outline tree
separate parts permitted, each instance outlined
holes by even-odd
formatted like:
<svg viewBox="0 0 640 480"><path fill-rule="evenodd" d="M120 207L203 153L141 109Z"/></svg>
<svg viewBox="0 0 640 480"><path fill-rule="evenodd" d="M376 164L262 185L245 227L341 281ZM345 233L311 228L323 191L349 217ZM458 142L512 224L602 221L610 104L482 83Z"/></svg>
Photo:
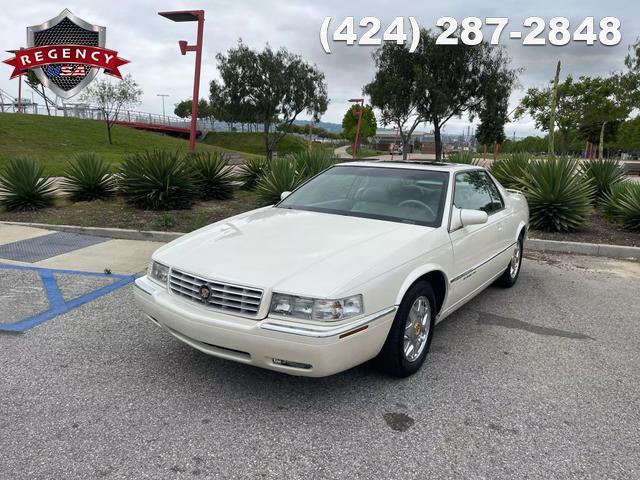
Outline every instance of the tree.
<svg viewBox="0 0 640 480"><path fill-rule="evenodd" d="M640 151L640 115L623 123L620 127L617 139L616 145L614 146L626 151Z"/></svg>
<svg viewBox="0 0 640 480"><path fill-rule="evenodd" d="M484 108L483 107L479 113L480 124L477 126L475 137L481 145L494 145L494 151L496 150L496 146L502 144L506 139L504 128L507 120L508 97L506 101L502 100L488 102Z"/></svg>
<svg viewBox="0 0 640 480"><path fill-rule="evenodd" d="M44 100L45 106L47 110L47 114L50 116L51 115L49 103L48 99L47 99L45 87L44 87L33 70L28 70L27 75L26 81L27 85L41 95Z"/></svg>
<svg viewBox="0 0 640 480"><path fill-rule="evenodd" d="M487 104L484 97L489 91L486 86L501 82L505 84L505 90L502 94L508 97L517 81L519 70L510 68L511 60L503 47L494 47L485 42L472 46L460 42L456 45L441 45L437 43L438 34L422 28L420 42L416 51L416 80L418 96L417 100L418 110L421 118L432 123L436 146L436 160L442 160L442 130L445 124L454 117L460 117L465 114L472 117L480 113L483 105L498 106L497 102Z"/></svg>
<svg viewBox="0 0 640 480"><path fill-rule="evenodd" d="M356 135L358 119L358 113L362 107L358 104L354 104L348 109L343 118L342 125L344 138L353 141ZM377 127L377 121L375 115L371 106L365 105L362 112L362 120L360 130L360 138L370 138L376 135Z"/></svg>
<svg viewBox="0 0 640 480"><path fill-rule="evenodd" d="M578 129L582 137L589 142L600 145L600 155L605 143L615 139L620 126L629 116L634 107L633 95L628 90L627 78L621 74L614 74L608 77L581 77L577 86L579 93L578 112L579 116Z"/></svg>
<svg viewBox="0 0 640 480"><path fill-rule="evenodd" d="M544 152L548 145L548 137L542 137L528 136L526 138L514 141L509 140L505 140L501 150L506 153L520 152L535 153Z"/></svg>
<svg viewBox="0 0 640 480"><path fill-rule="evenodd" d="M231 49L225 54L219 53L216 57L219 63L218 69L221 77L221 82L212 81L210 89L214 108L225 110L229 118L246 120L263 125L265 151L268 161L272 159L274 149L287 132L271 128L282 124L291 125L301 113L306 112L317 121L327 108L328 102L327 87L324 75L314 65L310 65L299 56L289 52L283 48L275 52L268 46L260 52L251 49L240 41L236 47Z"/></svg>
<svg viewBox="0 0 640 480"><path fill-rule="evenodd" d="M561 138L560 151L563 155L567 153L570 135L575 131L579 120L577 109L577 104L579 100L579 91L576 86L571 75L568 75L564 81L558 84L556 96L555 125ZM552 86L544 89L529 88L515 112L515 118L519 120L526 112L532 117L537 128L543 131L549 131L551 107L550 100L552 93Z"/></svg>
<svg viewBox="0 0 640 480"><path fill-rule="evenodd" d="M181 118L191 118L192 110L192 100L184 100L176 104L175 103L174 114ZM210 107L208 103L205 99L200 99L198 103L198 118L209 118L213 116Z"/></svg>
<svg viewBox="0 0 640 480"><path fill-rule="evenodd" d="M478 109L478 114L480 122L475 135L480 144L485 145L491 144L494 145L494 160L497 154L497 146L502 144L506 139L504 127L508 121L508 105L511 92L515 78L506 73L504 77L493 82L488 82L483 86L482 101Z"/></svg>
<svg viewBox="0 0 640 480"><path fill-rule="evenodd" d="M638 37L635 43L629 46L627 55L625 59L625 64L631 72L640 72L640 37Z"/></svg>
<svg viewBox="0 0 640 480"><path fill-rule="evenodd" d="M114 123L118 119L118 115L122 108L134 105L140 102L140 98L142 94L142 90L131 75L126 75L123 79L114 83L109 80L104 79L95 81L87 88L82 96L82 101L94 104L101 111L103 119L106 124L109 144L113 144L112 139L112 127Z"/></svg>
<svg viewBox="0 0 640 480"><path fill-rule="evenodd" d="M191 114L192 106L192 100L183 100L178 103L174 104L174 114L180 118L190 118Z"/></svg>
<svg viewBox="0 0 640 480"><path fill-rule="evenodd" d="M416 58L415 54L411 54L404 46L393 43L386 43L373 54L376 70L374 79L363 88L363 93L369 96L372 106L380 110L382 124L386 126L391 124L397 128L402 145L403 157L406 161L411 135L422 120L418 112L417 97L416 71L414 65Z"/></svg>

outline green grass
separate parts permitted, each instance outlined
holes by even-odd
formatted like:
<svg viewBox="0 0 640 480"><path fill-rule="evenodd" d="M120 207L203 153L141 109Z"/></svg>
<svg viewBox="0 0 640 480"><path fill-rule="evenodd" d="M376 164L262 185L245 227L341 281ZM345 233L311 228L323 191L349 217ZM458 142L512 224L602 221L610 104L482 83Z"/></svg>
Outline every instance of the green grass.
<svg viewBox="0 0 640 480"><path fill-rule="evenodd" d="M362 147L358 150L358 153L357 158L364 158L376 156L382 154L374 150L369 149ZM352 147L348 147L346 151L349 155L352 155Z"/></svg>
<svg viewBox="0 0 640 480"><path fill-rule="evenodd" d="M265 155L264 138L263 133L233 132L209 132L203 140L206 144L223 148L256 155ZM307 150L307 142L302 139L288 133L276 146L276 150L279 156L302 151Z"/></svg>
<svg viewBox="0 0 640 480"><path fill-rule="evenodd" d="M1 170L9 159L20 156L33 158L41 163L47 175L61 175L68 160L79 153L92 152L103 157L113 171L113 165L119 163L126 154L154 149L166 149L187 151L189 141L156 133L142 131L127 127L113 126L113 145L108 144L106 128L104 124L96 121L38 115L0 113L0 168ZM224 149L200 143L196 146L198 151L219 151Z"/></svg>

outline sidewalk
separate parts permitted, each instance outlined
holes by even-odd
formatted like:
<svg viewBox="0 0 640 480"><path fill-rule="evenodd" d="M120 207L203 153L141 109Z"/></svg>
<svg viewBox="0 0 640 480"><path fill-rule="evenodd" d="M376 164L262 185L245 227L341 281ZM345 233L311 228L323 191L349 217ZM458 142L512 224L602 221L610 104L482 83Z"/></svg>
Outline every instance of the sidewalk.
<svg viewBox="0 0 640 480"><path fill-rule="evenodd" d="M145 271L153 252L164 244L160 242L111 239L100 237L59 232L44 229L4 224L0 226L0 264L15 265L90 272L102 272L106 270L116 274L133 274Z"/></svg>

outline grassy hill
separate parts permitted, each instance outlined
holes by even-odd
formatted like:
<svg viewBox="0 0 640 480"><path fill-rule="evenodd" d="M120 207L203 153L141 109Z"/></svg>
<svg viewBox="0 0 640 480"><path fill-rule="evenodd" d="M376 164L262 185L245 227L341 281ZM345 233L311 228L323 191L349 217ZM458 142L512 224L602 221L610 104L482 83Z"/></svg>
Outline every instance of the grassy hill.
<svg viewBox="0 0 640 480"><path fill-rule="evenodd" d="M39 115L0 113L0 170L8 159L20 156L28 156L44 164L46 175L60 175L67 161L77 153L92 152L104 157L110 164L118 164L126 154L158 148L187 151L189 141L160 134L142 131L127 127L115 126L113 130L113 145L108 144L106 128L103 123L87 120ZM196 150L207 151L225 150L215 146L199 143Z"/></svg>
<svg viewBox="0 0 640 480"><path fill-rule="evenodd" d="M265 155L264 140L263 133L233 132L209 132L203 140L203 143L214 146L246 153L258 155ZM304 140L293 135L287 134L277 145L276 150L279 156L306 150L307 144Z"/></svg>

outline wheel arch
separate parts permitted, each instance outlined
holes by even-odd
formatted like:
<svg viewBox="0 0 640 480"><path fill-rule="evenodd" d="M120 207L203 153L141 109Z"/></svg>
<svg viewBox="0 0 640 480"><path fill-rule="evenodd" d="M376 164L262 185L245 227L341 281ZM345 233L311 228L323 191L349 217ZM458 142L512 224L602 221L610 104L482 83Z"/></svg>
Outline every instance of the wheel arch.
<svg viewBox="0 0 640 480"><path fill-rule="evenodd" d="M518 225L518 227L516 231L515 241L519 241L518 240L523 233L525 241L528 235L528 224L525 222L521 220Z"/></svg>
<svg viewBox="0 0 640 480"><path fill-rule="evenodd" d="M433 289L436 300L436 307L437 313L441 312L446 301L449 290L449 281L447 276L441 268L432 265L412 272L403 283L396 299L396 306L401 303L407 291L416 283L425 280L429 282Z"/></svg>

